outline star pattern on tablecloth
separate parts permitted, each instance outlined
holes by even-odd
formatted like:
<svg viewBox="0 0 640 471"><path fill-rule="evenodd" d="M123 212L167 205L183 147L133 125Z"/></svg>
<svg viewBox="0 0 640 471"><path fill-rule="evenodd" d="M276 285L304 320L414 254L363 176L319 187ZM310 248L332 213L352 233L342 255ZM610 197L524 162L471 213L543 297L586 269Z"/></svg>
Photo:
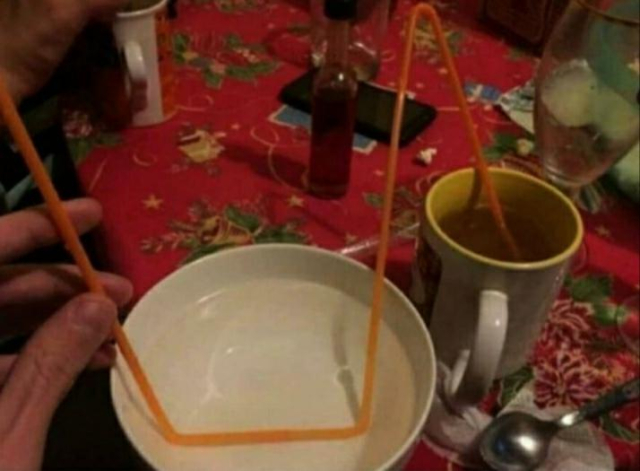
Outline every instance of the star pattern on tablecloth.
<svg viewBox="0 0 640 471"><path fill-rule="evenodd" d="M142 201L144 208L148 210L160 210L162 205L164 201L156 196L156 195L152 193L146 199Z"/></svg>
<svg viewBox="0 0 640 471"><path fill-rule="evenodd" d="M305 206L305 202L304 199L296 195L292 195L288 198L287 202L289 207L292 208L301 208Z"/></svg>
<svg viewBox="0 0 640 471"><path fill-rule="evenodd" d="M317 247L339 245L340 233L345 243L352 246L368 236L361 229L379 218L381 199L372 194L364 203L357 193L335 205L347 215L357 213L359 218L346 220L337 235L328 233L321 223L326 206L308 198L303 191L286 186L290 178L274 179L267 186L261 174L244 165L229 165L249 152L263 153L264 148L259 141L246 148L234 146L223 152L209 151L218 147L197 132L181 143L171 134L176 126L175 120L162 126L162 131L150 130L151 135L168 133L166 146L156 146L156 140L147 144L147 132L140 130L141 138L126 133L114 152L131 167L145 167L145 182L133 203L142 217L129 223L125 214L109 225L109 240L122 237L122 232L110 229L122 224L129 238L140 237L138 252L133 252L130 244L120 247L114 261L125 259L137 285L160 278L169 263L186 263L224 248L255 243L290 242L310 242ZM189 84L178 87L178 101L199 110L193 119L197 128L212 126L208 132L225 131L237 141L245 138L253 126L236 116L244 113L243 104L236 101L240 93L255 102L263 122L272 111L273 103L260 101L264 93L276 94L283 82L262 78L276 70L276 58L280 58L284 78L294 71L288 59L307 60L290 43L295 38L308 39L308 26L298 22L306 18L288 13L289 4L262 0L189 0L187 10L179 21L180 30L172 36L173 55L180 70L178 77L188 78ZM546 360L570 348L565 347L574 336L590 347L589 358L569 356L567 374L557 375L560 387L583 392L582 381L590 379L588 373L609 379L609 365L630 375L637 370L637 361L620 341L618 330L605 322L616 312L617 301L640 291L640 286L627 269L625 279L611 284L618 290L624 290L624 284L636 285L627 292L616 292L615 302L608 292L602 305L566 299L567 312L561 311L554 320L559 348L543 349ZM529 63L534 60L512 50L509 46L459 20L458 16L472 18L475 12L467 11L458 15L448 14L443 18L449 44L459 56L461 71L471 70L478 57L484 57L500 74L500 83L506 88L522 83L532 74ZM490 142L496 158L507 166L539 174L541 165L518 129L484 110L493 111L490 104L477 100L475 110L480 121L487 120L485 138ZM397 198L394 207L394 227L403 228L418 221L423 193L438 176L465 161L454 152L437 170L425 171L410 166L411 151L403 151L402 180L413 198ZM449 96L448 87L434 87L424 79L430 70L436 82L446 83L447 76L433 34L426 22L421 22L422 42L416 41L415 78L422 76L413 87L417 92ZM618 465L637 459L637 412L624 408L604 420L605 432L615 440ZM597 222L590 227L591 234L606 242L590 253L584 248L581 270L597 273L589 286L576 288L578 298L589 294L609 287L609 281L598 278L602 268L591 262L610 255L606 250L614 243L605 237L622 240L627 228L613 218L605 224L605 234L596 231ZM353 182L359 191L382 191L385 176L382 152L378 149ZM93 172L92 161L115 162L104 150L102 138L81 134L88 129L80 129L75 148L84 156L90 149L98 148L83 170L86 179L102 173L103 165ZM415 2L406 0L398 3L385 53L393 66L402 38L401 18ZM290 135L285 129L272 132L286 158L290 148L294 159L298 157L296 146L308 137L307 131L297 129ZM545 380L533 366L523 375L514 374L515 380L500 384L497 394L513 389L515 384L529 384L533 392ZM414 462L414 468L453 470L451 462L438 459L427 447ZM199 207L193 202L185 207L196 179L200 186L208 184L199 178L216 172L223 176L197 194L204 199ZM253 4L273 5L274 11L264 14L249 10L246 22L221 10L223 3L239 14ZM165 190L166 164L180 166L188 175L174 176L170 166L171 194ZM283 26L289 33L285 41L277 35L265 34L264 23L269 31ZM463 134L461 128L454 132L445 126L443 138L448 142ZM462 3L450 0L431 0L431 4L453 8ZM247 181L246 190L235 191L234 181L240 178ZM458 113L457 106L440 106L442 114ZM109 184L95 186L96 197L108 192ZM505 142L491 139L496 133L512 134ZM626 71L633 75L639 71L640 63L636 60ZM544 371L553 375L564 365L556 363ZM235 108L225 117L218 112L228 104ZM200 96L209 98L214 93L217 105L201 101ZM231 18L235 23L228 36L224 24ZM118 172L108 172L108 166L102 178L118 178ZM604 383L591 382L596 393L604 389ZM586 363L593 358L598 362L597 370ZM266 54L275 48L282 48L281 54ZM176 206L173 193L180 195L181 203ZM596 325L596 313L606 324ZM269 200L278 194L274 209ZM223 94L212 91L227 86ZM130 224L145 226L129 230ZM216 139L224 148L226 139ZM358 231L359 237L350 233L350 228ZM165 207L163 197L172 198ZM480 74L489 80L494 74ZM493 396L484 404L493 405ZM223 26L214 28L217 19ZM261 122L254 127L271 125ZM249 37L257 40L247 45ZM602 360L610 355L609 364ZM122 204L117 198L111 204Z"/></svg>

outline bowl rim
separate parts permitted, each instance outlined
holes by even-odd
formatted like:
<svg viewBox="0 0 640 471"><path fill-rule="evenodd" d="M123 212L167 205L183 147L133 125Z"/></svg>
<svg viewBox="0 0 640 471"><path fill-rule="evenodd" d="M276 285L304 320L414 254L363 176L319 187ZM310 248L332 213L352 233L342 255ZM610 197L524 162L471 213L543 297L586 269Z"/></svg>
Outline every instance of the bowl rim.
<svg viewBox="0 0 640 471"><path fill-rule="evenodd" d="M392 293L411 314L415 320L425 344L429 364L423 366L424 373L431 371L431 378L427 378L425 382L426 393L424 403L416 408L420 413L414 419L414 423L402 444L392 455L373 471L382 471L390 469L407 458L409 453L417 442L423 430L432 406L435 394L437 374L435 352L429 332L422 318L407 296L394 284L385 277L385 291ZM122 326L126 331L127 323L135 314L137 309L158 292L199 265L211 263L216 260L239 255L240 250L244 253L269 251L273 250L286 252L313 253L338 260L354 269L368 272L372 277L376 275L371 268L361 262L332 251L321 248L296 244L291 244L271 243L273 244L260 244L231 248L204 257L174 271L158 282L145 294L141 298L131 310ZM116 383L124 383L116 365L110 372L110 383L111 401L119 423L131 445L142 458L155 469L157 462L150 453L145 453L140 447L136 446L133 431L128 424L126 417L116 403L125 404L124 394L116 395ZM421 372L414 369L414 374L418 375Z"/></svg>

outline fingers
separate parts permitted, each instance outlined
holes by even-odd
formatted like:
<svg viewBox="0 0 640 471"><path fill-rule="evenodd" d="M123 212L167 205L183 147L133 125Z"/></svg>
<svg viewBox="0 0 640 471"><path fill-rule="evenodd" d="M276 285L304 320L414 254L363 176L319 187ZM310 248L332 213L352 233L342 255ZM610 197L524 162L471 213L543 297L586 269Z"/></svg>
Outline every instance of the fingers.
<svg viewBox="0 0 640 471"><path fill-rule="evenodd" d="M88 367L91 370L97 370L112 367L115 362L117 354L115 345L109 342L103 344L90 360Z"/></svg>
<svg viewBox="0 0 640 471"><path fill-rule="evenodd" d="M78 268L72 265L11 265L0 268L0 311L7 305L18 304L23 306L31 302L53 302L67 299L81 293L86 292L87 288ZM114 274L101 272L99 277L109 297L120 307L125 305L131 299L133 287L127 279Z"/></svg>
<svg viewBox="0 0 640 471"><path fill-rule="evenodd" d="M0 391L7 377L10 371L18 356L14 354L12 355L6 355L0 356Z"/></svg>
<svg viewBox="0 0 640 471"><path fill-rule="evenodd" d="M0 264L2 264L25 255L33 250L44 246L51 245L59 241L57 232L44 207L37 207L0 217ZM93 228L100 222L102 213L100 205L93 199L83 198L63 203L77 231L82 234Z"/></svg>
<svg viewBox="0 0 640 471"><path fill-rule="evenodd" d="M117 309L114 303L104 297L92 294L84 294L73 299L43 325L26 345L16 360L0 395L0 469L20 468L27 469L39 469L48 427L54 411L77 377L85 368L108 336L117 317Z"/></svg>
<svg viewBox="0 0 640 471"><path fill-rule="evenodd" d="M110 342L106 342L98 349L89 362L88 367L89 370L98 370L112 367L115 363L117 353L115 345ZM0 355L0 392L18 356L17 354Z"/></svg>
<svg viewBox="0 0 640 471"><path fill-rule="evenodd" d="M30 332L52 313L60 307L69 299L88 290L77 268L69 265L18 265L12 266L0 267L0 313L3 321L0 325L0 337L10 337ZM129 281L116 275L105 273L100 273L100 279L108 295L116 305L121 307L127 304L132 296L132 286Z"/></svg>

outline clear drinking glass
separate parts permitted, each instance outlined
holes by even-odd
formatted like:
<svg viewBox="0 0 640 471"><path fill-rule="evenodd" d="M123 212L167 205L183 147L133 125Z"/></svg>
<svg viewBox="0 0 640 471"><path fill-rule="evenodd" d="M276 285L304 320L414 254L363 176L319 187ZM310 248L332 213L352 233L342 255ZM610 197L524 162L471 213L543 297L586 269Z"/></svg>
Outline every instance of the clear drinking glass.
<svg viewBox="0 0 640 471"><path fill-rule="evenodd" d="M546 175L550 181L574 197L581 187L597 179L638 141L640 133L639 96L640 2L636 0L571 0L563 16L557 25L546 47L537 75L535 109L535 122L536 136Z"/></svg>
<svg viewBox="0 0 640 471"><path fill-rule="evenodd" d="M349 59L356 73L358 80L365 81L373 79L377 75L380 65L380 57L382 42L387 30L390 4L390 0L358 0L357 17L352 29L349 51ZM310 0L311 28L311 58L314 66L318 67L323 63L326 50L326 27L327 21L323 13L324 7L324 0Z"/></svg>

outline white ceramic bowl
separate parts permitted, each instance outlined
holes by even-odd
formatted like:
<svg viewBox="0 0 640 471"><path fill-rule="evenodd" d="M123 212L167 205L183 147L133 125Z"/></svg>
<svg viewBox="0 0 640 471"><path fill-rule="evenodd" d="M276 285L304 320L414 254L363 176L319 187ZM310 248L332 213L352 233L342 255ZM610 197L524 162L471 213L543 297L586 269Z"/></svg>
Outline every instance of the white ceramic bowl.
<svg viewBox="0 0 640 471"><path fill-rule="evenodd" d="M180 432L208 432L263 428L348 426L353 423L361 392L373 272L364 265L331 252L309 247L273 244L231 249L199 260L175 272L152 289L133 309L124 327L171 420ZM170 445L161 438L121 357L111 375L112 395L116 413L130 441L150 465L161 470L274 471L365 471L398 469L408 459L426 420L435 389L435 360L431 340L416 310L397 288L387 281L384 299L384 323L381 330L372 428L365 436L347 440L208 447L182 447Z"/></svg>

